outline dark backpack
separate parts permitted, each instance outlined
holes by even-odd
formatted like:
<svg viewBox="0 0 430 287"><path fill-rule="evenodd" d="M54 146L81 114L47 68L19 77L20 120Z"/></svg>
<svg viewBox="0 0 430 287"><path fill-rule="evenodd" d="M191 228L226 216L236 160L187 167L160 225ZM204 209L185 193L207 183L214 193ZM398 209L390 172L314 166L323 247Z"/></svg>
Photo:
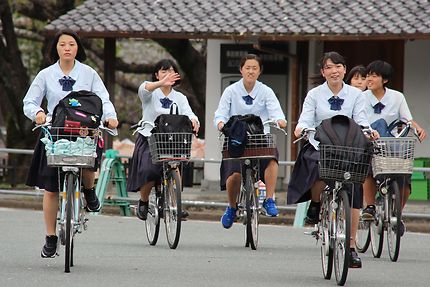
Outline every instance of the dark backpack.
<svg viewBox="0 0 430 287"><path fill-rule="evenodd" d="M231 116L229 120L225 124L222 131L223 131L224 135L228 137L230 136L230 130L234 121L237 119L246 123L246 128L248 133L251 134L262 134L264 133L264 129L263 124L260 117L252 114L247 114L245 115L237 115Z"/></svg>
<svg viewBox="0 0 430 287"><path fill-rule="evenodd" d="M193 131L191 122L188 116L184 115L179 115L178 108L176 104L172 104L170 108L170 114L162 114L157 117L154 122L155 126L150 133L192 133ZM176 114L173 110L173 106L176 106Z"/></svg>
<svg viewBox="0 0 430 287"><path fill-rule="evenodd" d="M55 108L53 112L52 127L64 127L64 131L70 133L79 133L79 128L97 128L100 124L101 118L103 113L102 108L102 101L97 95L89 91L82 90L80 91L73 91L61 100Z"/></svg>
<svg viewBox="0 0 430 287"><path fill-rule="evenodd" d="M350 171L353 165L357 165L357 163L361 163L365 166L369 164L373 150L373 146L369 139L364 134L360 126L352 119L343 115L338 115L322 121L322 123L316 128L315 139L319 141L320 145L328 145L352 147L356 148L360 148L364 151L361 153L344 153L345 158L342 159L342 165L335 166L325 166L328 168L336 169L342 171ZM327 160L324 164L339 164L339 161L333 161ZM327 158L338 158L339 155L333 155L333 157L329 155L325 155Z"/></svg>

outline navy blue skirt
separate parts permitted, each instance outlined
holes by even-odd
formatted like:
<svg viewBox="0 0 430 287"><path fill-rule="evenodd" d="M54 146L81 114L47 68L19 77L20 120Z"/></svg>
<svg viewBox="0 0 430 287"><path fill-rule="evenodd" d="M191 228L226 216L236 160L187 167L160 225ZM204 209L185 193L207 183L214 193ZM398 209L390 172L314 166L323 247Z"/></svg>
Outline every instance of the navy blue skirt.
<svg viewBox="0 0 430 287"><path fill-rule="evenodd" d="M308 141L300 151L294 166L293 169L288 186L287 195L287 204L294 204L311 200L311 188L317 180L320 180L319 174L318 163L320 154ZM363 204L363 189L362 184L347 184L346 187L349 190L350 200L352 200L352 208L361 208ZM326 184L332 187L334 183L326 180Z"/></svg>
<svg viewBox="0 0 430 287"><path fill-rule="evenodd" d="M236 172L241 173L241 161L239 160L224 160L221 162L220 171L220 184L221 190L226 190L226 184L227 178ZM276 160L278 163L279 155L277 148L276 151L275 159L263 159L259 160L259 177L258 179L262 180L264 183L264 172L268 165L271 160Z"/></svg>
<svg viewBox="0 0 430 287"><path fill-rule="evenodd" d="M48 167L47 164L45 144L40 141L41 138L44 137L44 133L42 131L39 135L34 151L26 182L26 185L33 187L37 187L44 190L52 192L59 192L59 182L63 182L63 174L60 170L60 168L52 167ZM97 146L97 156L94 168L90 168L91 170L96 171L100 165L103 149ZM58 176L60 172L60 181Z"/></svg>
<svg viewBox="0 0 430 287"><path fill-rule="evenodd" d="M147 138L140 134L139 134L136 141L132 157L130 161L127 183L127 192L138 192L145 183L153 181L157 184L161 184L162 168L162 164L153 164L150 153Z"/></svg>

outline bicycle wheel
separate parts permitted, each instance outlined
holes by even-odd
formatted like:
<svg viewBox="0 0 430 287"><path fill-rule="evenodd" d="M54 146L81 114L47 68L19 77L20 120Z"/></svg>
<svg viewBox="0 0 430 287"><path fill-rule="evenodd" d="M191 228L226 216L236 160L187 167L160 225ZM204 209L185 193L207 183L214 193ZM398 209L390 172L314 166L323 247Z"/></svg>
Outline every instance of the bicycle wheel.
<svg viewBox="0 0 430 287"><path fill-rule="evenodd" d="M259 214L258 209L258 204L257 200L256 193L255 179L250 168L246 168L246 174L245 183L244 187L246 191L246 203L245 201L246 207L246 233L247 241L252 249L255 250L257 249L258 241L258 218Z"/></svg>
<svg viewBox="0 0 430 287"><path fill-rule="evenodd" d="M178 174L175 170L170 170L167 175L167 182L165 188L165 200L164 217L167 239L170 248L174 250L177 246L179 241L181 226L181 181Z"/></svg>
<svg viewBox="0 0 430 287"><path fill-rule="evenodd" d="M361 253L365 253L367 250L369 246L370 242L370 223L363 220L362 219L360 215L360 217L356 236L356 247L357 251Z"/></svg>
<svg viewBox="0 0 430 287"><path fill-rule="evenodd" d="M382 252L384 235L384 198L381 196L377 196L375 203L375 220L371 222L370 227L370 237L372 253L375 258L379 258Z"/></svg>
<svg viewBox="0 0 430 287"><path fill-rule="evenodd" d="M66 211L65 237L65 272L68 273L70 272L70 267L73 266L73 239L74 231L73 233L74 221L74 207L75 177L72 173L66 173L66 200L67 200L65 205Z"/></svg>
<svg viewBox="0 0 430 287"><path fill-rule="evenodd" d="M335 219L333 232L334 236L334 247L333 245L334 253L334 267L337 284L341 286L345 284L348 272L350 259L350 242L351 220L351 213L348 194L345 189L341 189L338 193L337 204L337 209L335 209Z"/></svg>
<svg viewBox="0 0 430 287"><path fill-rule="evenodd" d="M149 202L147 218L145 222L146 233L148 241L150 245L156 245L158 238L160 225L159 206L158 202L159 198L159 196L158 196L160 192L156 187L153 187L150 193L149 198Z"/></svg>
<svg viewBox="0 0 430 287"><path fill-rule="evenodd" d="M388 195L388 209L387 232L387 238L388 250L391 261L395 262L398 258L400 249L400 242L401 238L398 228L401 223L402 214L401 205L401 199L400 192L398 184L396 180L392 180L389 191Z"/></svg>
<svg viewBox="0 0 430 287"><path fill-rule="evenodd" d="M322 195L320 215L321 219L318 225L319 238L321 239L321 258L323 275L325 279L330 279L332 274L333 262L333 250L331 240L331 233L330 210L331 194L324 191Z"/></svg>

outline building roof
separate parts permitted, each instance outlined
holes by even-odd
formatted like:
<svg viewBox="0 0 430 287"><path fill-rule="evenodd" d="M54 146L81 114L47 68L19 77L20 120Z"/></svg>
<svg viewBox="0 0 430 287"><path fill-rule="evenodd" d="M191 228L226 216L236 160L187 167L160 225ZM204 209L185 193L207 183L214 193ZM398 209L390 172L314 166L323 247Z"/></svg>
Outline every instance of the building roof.
<svg viewBox="0 0 430 287"><path fill-rule="evenodd" d="M64 28L70 28L79 32L82 36L95 37L196 38L240 39L244 38L266 40L303 40L318 39L335 40L378 39L407 39L430 38L430 3L426 0L364 0L352 1L330 0L301 1L293 0L128 0L86 0L83 4L48 24L45 29L48 34Z"/></svg>

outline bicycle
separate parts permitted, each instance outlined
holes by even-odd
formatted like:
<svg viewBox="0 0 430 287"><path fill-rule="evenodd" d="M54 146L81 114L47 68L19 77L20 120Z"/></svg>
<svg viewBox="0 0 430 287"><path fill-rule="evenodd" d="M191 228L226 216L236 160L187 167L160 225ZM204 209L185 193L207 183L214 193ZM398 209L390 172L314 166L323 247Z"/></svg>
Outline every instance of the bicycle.
<svg viewBox="0 0 430 287"><path fill-rule="evenodd" d="M60 191L59 204L58 231L60 244L65 246L65 272L69 273L71 268L74 264L73 258L74 242L74 236L82 231L87 229L87 221L81 189L82 168L93 168L97 157L96 151L101 135L101 129L106 130L113 135L117 135L116 130L111 130L102 126L96 129L84 128L60 127L51 127L48 119L46 124L36 126L33 131L40 127L46 136L41 140L45 143L47 166L58 168L58 176L59 186L63 186Z"/></svg>
<svg viewBox="0 0 430 287"><path fill-rule="evenodd" d="M407 136L411 127L409 122L397 137L382 137L375 141L375 152L372 161L372 165L373 175L376 180L377 190L377 197L375 203L376 214L374 220L370 222L369 231L369 235L372 253L375 258L379 258L382 252L384 236L384 231L386 231L388 249L390 260L394 262L398 260L400 248L401 235L399 231L399 227L402 219L402 196L399 187L399 182L405 182L402 178L412 174L416 139L412 137Z"/></svg>
<svg viewBox="0 0 430 287"><path fill-rule="evenodd" d="M323 191L321 197L321 204L319 220L315 231L311 233L321 244L320 250L323 275L325 279L330 279L334 268L337 284L341 286L345 284L348 272L350 257L351 207L349 197L349 189L347 185L363 183L367 174L370 163L371 155L367 153L365 149L352 147L329 145L325 145L319 144L320 153L319 168L320 179L330 183ZM293 142L295 143L303 139L311 139L310 134L315 132L315 128L306 128L301 131L301 136Z"/></svg>
<svg viewBox="0 0 430 287"><path fill-rule="evenodd" d="M156 245L158 239L160 224L160 218L164 218L165 227L168 244L171 249L177 248L179 242L181 229L182 203L181 199L182 185L182 181L178 170L184 162L189 162L191 151L191 145L193 133L154 133L148 137L149 148L153 164L162 164L161 186L156 186L152 188L149 196L148 215L145 224L147 238L150 245ZM142 121L130 128L136 128L133 134L148 125L153 128L154 124L147 121Z"/></svg>
<svg viewBox="0 0 430 287"><path fill-rule="evenodd" d="M248 134L246 144L243 155L239 157L231 157L228 148L228 137L223 137L222 133L219 138L221 144L222 160L240 160L242 169L241 173L242 177L240 191L237 198L238 218L242 222L245 227L245 247L251 247L252 250L256 250L258 245L258 235L259 215L262 211L258 198L259 198L258 179L260 178L259 173L259 161L262 159L272 159L276 158L276 135L268 133L269 134ZM279 127L275 121L269 120L262 124L279 129L286 135L285 131Z"/></svg>

